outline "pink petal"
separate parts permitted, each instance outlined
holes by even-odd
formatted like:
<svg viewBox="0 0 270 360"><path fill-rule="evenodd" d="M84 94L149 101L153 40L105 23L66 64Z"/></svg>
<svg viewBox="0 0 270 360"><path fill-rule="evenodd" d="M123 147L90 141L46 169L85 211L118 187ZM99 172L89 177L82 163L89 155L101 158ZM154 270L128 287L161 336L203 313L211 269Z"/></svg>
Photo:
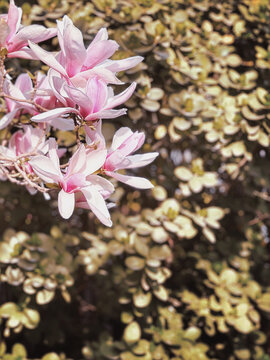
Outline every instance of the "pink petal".
<svg viewBox="0 0 270 360"><path fill-rule="evenodd" d="M18 108L17 108L12 111L4 115L0 120L0 130L1 130L8 126L11 122L15 116L17 111L18 111Z"/></svg>
<svg viewBox="0 0 270 360"><path fill-rule="evenodd" d="M99 77L93 77L95 78L89 80L87 84L87 90L86 88L87 95L91 100L92 104L91 109L91 113L96 113L101 110L102 110L107 101L108 91L106 83L98 78Z"/></svg>
<svg viewBox="0 0 270 360"><path fill-rule="evenodd" d="M80 108L80 113L83 115L87 116L87 115L91 110L93 107L91 100L84 92L74 87L73 87L66 84L63 87L63 88L68 96L74 103L74 104L79 106Z"/></svg>
<svg viewBox="0 0 270 360"><path fill-rule="evenodd" d="M80 173L76 173L69 176L68 177L68 178L65 177L64 181L62 184L62 188L66 191L70 193L71 192L78 192L83 187L89 186L89 182L85 180L85 176L82 176L84 175Z"/></svg>
<svg viewBox="0 0 270 360"><path fill-rule="evenodd" d="M75 75L72 79L72 83L76 86L85 87L87 82L87 80L91 79L96 76L107 84L111 83L112 84L123 84L123 82L118 79L117 78L114 74L113 72L107 70L103 65L98 65L100 66L95 67L92 69L86 70L79 73Z"/></svg>
<svg viewBox="0 0 270 360"><path fill-rule="evenodd" d="M64 68L57 60L54 55L46 51L39 46L30 41L28 42L29 46L33 52L38 58L39 59L52 68L61 74L66 77L68 77L68 76L65 69Z"/></svg>
<svg viewBox="0 0 270 360"><path fill-rule="evenodd" d="M31 118L32 121L37 122L49 122L62 115L70 113L75 113L79 114L79 113L76 109L68 107L64 107L66 108L58 108L41 113L36 115Z"/></svg>
<svg viewBox="0 0 270 360"><path fill-rule="evenodd" d="M119 94L109 99L107 105L106 104L106 109L111 109L127 101L132 95L136 87L136 83L134 81L128 88Z"/></svg>
<svg viewBox="0 0 270 360"><path fill-rule="evenodd" d="M53 92L53 93L59 101L59 102L65 106L68 106L68 102L65 96L67 94L62 94L63 87L66 82L66 79L61 77L61 76L58 72L53 69L49 69L48 74L48 84Z"/></svg>
<svg viewBox="0 0 270 360"><path fill-rule="evenodd" d="M73 213L75 206L75 194L73 193L68 193L63 190L63 189L59 192L58 197L58 207L60 215L65 219L66 219L70 218Z"/></svg>
<svg viewBox="0 0 270 360"><path fill-rule="evenodd" d="M127 127L123 127L121 128L115 132L111 146L111 150L113 151L117 149L124 141L130 137L133 133L131 129Z"/></svg>
<svg viewBox="0 0 270 360"><path fill-rule="evenodd" d="M100 120L93 125L94 127L95 125L95 130L92 130L89 126L85 125L84 128L86 135L86 142L88 145L95 144L98 148L103 149L107 148L106 147L105 139L102 133L102 129L101 131L102 125L102 121Z"/></svg>
<svg viewBox="0 0 270 360"><path fill-rule="evenodd" d="M49 138L48 142L49 146L49 150L48 153L49 157L53 163L56 169L58 169L59 173L61 173L60 167L60 163L58 153L57 154L58 146L55 138Z"/></svg>
<svg viewBox="0 0 270 360"><path fill-rule="evenodd" d="M123 157L125 157L136 151L139 147L140 148L143 143L145 139L145 137L144 133L135 132L133 133L130 129L130 133L127 131L123 131L123 137L121 137L121 133L122 131L120 128L113 137L116 138L116 143L113 143L111 150L114 151L114 149L121 153ZM118 131L120 135L120 140L117 139L118 135ZM128 133L129 133L129 136L125 137Z"/></svg>
<svg viewBox="0 0 270 360"><path fill-rule="evenodd" d="M89 175L95 172L101 168L104 164L106 158L107 152L107 150L106 149L103 149L99 150L94 150L88 153L87 152L86 161L86 165L85 174L88 175Z"/></svg>
<svg viewBox="0 0 270 360"><path fill-rule="evenodd" d="M33 86L32 81L29 75L27 74L20 74L16 80L15 83L15 87L16 87L21 90L22 94L24 94L25 97L29 98L30 96L31 91L33 90ZM26 96L27 95L29 96Z"/></svg>
<svg viewBox="0 0 270 360"><path fill-rule="evenodd" d="M97 65L101 63L107 59L112 56L119 47L119 46L115 41L111 40L102 40L93 44L92 42L90 46L89 46L87 50L87 54L86 58L84 62L84 68L87 69L92 68Z"/></svg>
<svg viewBox="0 0 270 360"><path fill-rule="evenodd" d="M84 145L81 144L78 150L74 153L69 162L68 169L66 175L67 176L69 176L73 174L82 172L85 170L86 166L86 153Z"/></svg>
<svg viewBox="0 0 270 360"><path fill-rule="evenodd" d="M66 22L69 22L70 19L65 14L62 21L58 20L56 20L58 33L57 34L58 41L61 49L61 52L63 52L65 57L64 40L63 40L65 25L66 27Z"/></svg>
<svg viewBox="0 0 270 360"><path fill-rule="evenodd" d="M102 196L99 192L94 186L92 186L85 188L81 189L81 191L85 197L88 205L89 205L89 207L101 222L106 226L107 226L111 227L112 225L109 212L106 205L105 201Z"/></svg>
<svg viewBox="0 0 270 360"><path fill-rule="evenodd" d="M28 45L28 41L36 43L47 40L48 39L57 35L57 29L55 28L48 29L41 25L30 25L28 26L22 27L17 33L17 34L13 36L12 41L12 45L9 46L9 50L12 51L16 51L27 45Z"/></svg>
<svg viewBox="0 0 270 360"><path fill-rule="evenodd" d="M106 118L112 119L126 114L127 110L128 109L122 108L124 109L114 110L103 110L93 114L89 114L85 119L87 121L91 121L99 119L108 119Z"/></svg>
<svg viewBox="0 0 270 360"><path fill-rule="evenodd" d="M106 199L113 193L115 189L112 183L106 179L100 176L96 175L89 175L87 178L87 179L91 184L95 186L95 187L100 193L104 199Z"/></svg>
<svg viewBox="0 0 270 360"><path fill-rule="evenodd" d="M153 161L155 160L155 158L160 154L157 152L152 152L154 153L140 154L129 156L128 155L127 159L130 160L130 165L124 168L127 169L131 169L140 167L145 166L149 164Z"/></svg>
<svg viewBox="0 0 270 360"><path fill-rule="evenodd" d="M4 20L0 19L0 45L1 47L5 47L6 45L7 39L10 33L10 29L8 25Z"/></svg>
<svg viewBox="0 0 270 360"><path fill-rule="evenodd" d="M69 76L71 77L80 71L86 57L86 51L84 45L83 37L81 31L75 27L70 19L66 20L67 17L65 17L65 24L66 26L63 31L63 45L65 53L66 59L66 70Z"/></svg>
<svg viewBox="0 0 270 360"><path fill-rule="evenodd" d="M18 143L21 139L23 135L23 131L21 130L16 131L14 134L13 134L9 140L8 146L10 150L13 150L16 155L16 149L18 145Z"/></svg>
<svg viewBox="0 0 270 360"><path fill-rule="evenodd" d="M130 161L126 159L126 157L122 155L120 151L116 150L108 155L104 165L104 169L110 171L114 171L120 169L124 169L130 165Z"/></svg>
<svg viewBox="0 0 270 360"><path fill-rule="evenodd" d="M18 51L13 51L8 53L8 57L11 58L20 58L34 60L39 60L39 57L35 55L35 54L32 50L27 47L24 47Z"/></svg>
<svg viewBox="0 0 270 360"><path fill-rule="evenodd" d="M59 183L62 179L62 175L59 169L60 168L57 168L52 160L45 156L39 155L34 157L29 160L29 164L30 164L34 171L44 182L49 183Z"/></svg>
<svg viewBox="0 0 270 360"><path fill-rule="evenodd" d="M5 81L4 84L4 92L9 95L15 98L22 99L20 100L26 99L24 95L20 89L11 82L9 81ZM17 104L19 103L11 99L12 102L13 102ZM21 105L20 101L19 104L20 105ZM10 99L6 99L9 100L11 100Z"/></svg>
<svg viewBox="0 0 270 360"><path fill-rule="evenodd" d="M128 156L127 159L130 160L130 165L124 168L127 168L125 169L133 168L137 168L145 166L149 164L153 161L155 160L155 158L160 154L157 152L152 152L154 153L139 154Z"/></svg>
<svg viewBox="0 0 270 360"><path fill-rule="evenodd" d="M1 145L0 146L0 154L2 154L3 156L3 154L11 158L13 158L17 155L16 154L14 149L10 149Z"/></svg>
<svg viewBox="0 0 270 360"><path fill-rule="evenodd" d="M134 67L138 64L143 61L144 58L140 56L135 56L133 57L132 57L120 60L111 60L107 62L104 66L106 69L111 71L115 73L116 72L124 71L133 67Z"/></svg>
<svg viewBox="0 0 270 360"><path fill-rule="evenodd" d="M144 178L125 175L120 174L116 172L106 172L107 175L112 177L116 179L121 182L125 183L127 185L140 189L149 189L154 187L152 183L148 180Z"/></svg>
<svg viewBox="0 0 270 360"><path fill-rule="evenodd" d="M107 40L108 40L108 33L106 28L101 28L98 32L95 37L90 44L87 49L87 51L95 44L100 41Z"/></svg>
<svg viewBox="0 0 270 360"><path fill-rule="evenodd" d="M50 124L51 126L57 129L65 131L70 131L74 130L74 121L72 119L56 118L52 120L51 119Z"/></svg>
<svg viewBox="0 0 270 360"><path fill-rule="evenodd" d="M9 41L18 30L21 22L22 13L22 9L16 6L14 2L14 0L11 0L9 6L8 14L7 23L10 29L10 33L7 39Z"/></svg>
<svg viewBox="0 0 270 360"><path fill-rule="evenodd" d="M25 153L32 150L34 146L34 138L32 138L32 132L31 130L33 129L32 126L25 126L24 128L24 132L25 133L21 132L22 136L18 136L16 139L16 146L19 152L24 153ZM19 133L18 131L17 133Z"/></svg>

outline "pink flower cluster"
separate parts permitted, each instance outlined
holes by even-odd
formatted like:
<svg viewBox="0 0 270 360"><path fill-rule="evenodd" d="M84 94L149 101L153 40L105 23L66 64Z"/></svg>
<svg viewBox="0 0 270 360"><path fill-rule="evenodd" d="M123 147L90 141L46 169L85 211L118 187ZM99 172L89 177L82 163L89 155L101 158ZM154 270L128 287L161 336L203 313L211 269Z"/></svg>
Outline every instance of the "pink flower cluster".
<svg viewBox="0 0 270 360"><path fill-rule="evenodd" d="M117 77L117 73L134 67L142 61L142 57L136 56L120 60L109 59L119 47L114 40L109 40L107 30L103 27L86 49L81 31L73 25L72 21L65 15L62 21L57 21L57 29L48 29L39 25L21 26L22 11L10 0L9 13L0 15L0 43L2 62L8 57L18 57L30 59L38 59L50 67L46 75L39 71L33 84L29 74L20 74L14 84L4 68L1 69L1 94L6 104L6 113L0 120L0 130L15 124L22 128L13 133L10 139L0 146L0 180L15 178L14 172L18 171L29 191L33 193L40 189L58 189L58 208L62 217L68 219L72 214L75 207L90 209L104 225L111 226L111 220L106 201L115 190L110 177L138 189L148 189L153 186L148 179L123 174L121 170L136 168L148 165L157 157L158 153L134 154L143 144L145 140L144 134L125 127L120 128L114 135L110 148L107 148L105 139L102 133L102 119L116 118L127 113L125 108L116 108L131 98L137 83L133 83L125 90L116 96L111 85L123 84ZM47 134L54 134L54 129L77 132L77 149L66 164L60 165L60 158L67 149L58 149L56 138ZM57 35L61 50L57 54L46 51L36 44ZM30 114L32 123L20 125L19 119L22 114ZM85 143L81 143L78 129L84 127Z"/></svg>

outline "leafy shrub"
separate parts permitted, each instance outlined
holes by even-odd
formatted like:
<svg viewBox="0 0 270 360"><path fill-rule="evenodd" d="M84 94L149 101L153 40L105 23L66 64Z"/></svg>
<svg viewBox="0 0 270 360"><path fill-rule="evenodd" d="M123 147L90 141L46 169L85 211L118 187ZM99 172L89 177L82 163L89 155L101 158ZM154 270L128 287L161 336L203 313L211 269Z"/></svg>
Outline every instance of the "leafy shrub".
<svg viewBox="0 0 270 360"><path fill-rule="evenodd" d="M269 230L270 173L269 169L270 71L270 39L269 28L270 8L268 0L248 1L226 1L140 0L42 1L23 4L25 23L40 21L49 26L66 13L83 32L89 42L101 26L110 27L110 36L122 45L115 58L137 55L145 56L145 61L121 77L125 81L137 81L137 93L126 104L129 109L128 116L114 122L116 128L125 125L147 132L145 150L159 151L160 155L153 166L145 170L157 187L145 194L122 187L114 196L117 206L113 213L113 226L110 230L102 226L89 214L78 209L68 224L57 216L55 200L51 201L51 212L42 198L34 198L8 183L0 183L1 226L3 230L0 245L1 281L0 289L2 341L0 347L0 358L16 360L43 356L43 360L72 358L138 360L180 359L269 360L270 267L269 262ZM76 139L59 133L63 143L72 145ZM114 126L107 123L106 132L109 140ZM1 1L1 7L5 10L6 3Z"/></svg>

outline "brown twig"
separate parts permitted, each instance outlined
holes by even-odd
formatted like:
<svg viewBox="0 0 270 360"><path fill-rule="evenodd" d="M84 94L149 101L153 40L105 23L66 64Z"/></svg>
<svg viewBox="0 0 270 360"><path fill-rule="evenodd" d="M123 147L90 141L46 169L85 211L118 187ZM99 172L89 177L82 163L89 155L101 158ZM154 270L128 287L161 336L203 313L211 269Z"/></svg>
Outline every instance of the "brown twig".
<svg viewBox="0 0 270 360"><path fill-rule="evenodd" d="M36 102L32 100L22 99L16 98L10 95L6 94L3 92L1 92L0 95L0 97L4 97L12 100L17 102L21 102L33 105L34 106L39 110L42 112L46 112L50 110L46 108L36 103Z"/></svg>
<svg viewBox="0 0 270 360"><path fill-rule="evenodd" d="M251 226L255 225L263 221L264 220L268 219L270 218L270 214L266 214L266 213L264 214L259 212L256 218L253 219L248 222L248 225Z"/></svg>

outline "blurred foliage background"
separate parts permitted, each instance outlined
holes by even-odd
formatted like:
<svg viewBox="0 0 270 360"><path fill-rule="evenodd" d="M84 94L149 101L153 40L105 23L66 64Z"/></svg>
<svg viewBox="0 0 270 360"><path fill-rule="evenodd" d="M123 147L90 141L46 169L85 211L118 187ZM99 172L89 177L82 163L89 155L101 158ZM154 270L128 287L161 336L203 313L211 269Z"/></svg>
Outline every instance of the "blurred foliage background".
<svg viewBox="0 0 270 360"><path fill-rule="evenodd" d="M103 123L107 138L111 138L114 130L124 125L146 132L145 151L159 151L160 155L156 162L142 171L156 186L152 191L144 192L120 186L113 199L118 205L113 211L114 228L103 228L88 211L77 210L69 223L61 220L57 213L56 201L46 202L42 196L31 196L24 190L6 183L0 185L1 238L0 243L0 321L1 327L0 360L24 360L31 357L49 360L72 359L171 360L270 360L270 258L269 254L270 198L270 4L269 0L91 0L40 0L36 2L15 2L23 8L25 25L35 22L55 27L55 20L67 14L84 33L86 43L90 42L99 28L108 27L110 36L122 46L115 56L120 58L138 54L145 57L145 61L122 76L124 82L138 82L136 93L127 104L129 116ZM29 65L26 61L13 60L9 65L19 72L26 70ZM58 132L60 141L72 147L76 141L73 136ZM7 12L7 1L0 0L1 12ZM33 71L41 65L37 62L30 62ZM57 49L57 42L43 46Z"/></svg>

